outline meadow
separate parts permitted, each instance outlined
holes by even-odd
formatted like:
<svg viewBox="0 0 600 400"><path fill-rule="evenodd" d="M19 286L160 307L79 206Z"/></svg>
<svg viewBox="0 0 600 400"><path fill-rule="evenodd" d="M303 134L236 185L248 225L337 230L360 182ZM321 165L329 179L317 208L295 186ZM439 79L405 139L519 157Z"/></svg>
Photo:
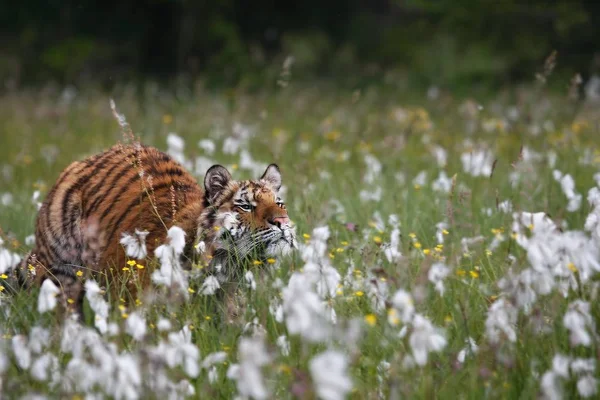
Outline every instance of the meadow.
<svg viewBox="0 0 600 400"><path fill-rule="evenodd" d="M266 398L335 399L596 397L600 337L597 330L600 259L600 156L597 99L547 91L542 84L510 88L482 98L456 97L442 89L413 94L391 85L350 91L320 83L309 86L290 84L273 91L207 91L200 86L163 89L156 85L118 87L110 96L99 90L50 87L44 90L7 93L0 98L0 274L6 283L0 287L0 388L5 398ZM236 323L224 322L200 265L190 272L187 302L172 302L168 296L146 296L130 301L106 298L104 289L91 282L87 286L84 322L60 319L51 292L34 289L12 295L6 274L31 247L37 209L63 168L73 161L100 151L123 139L123 132L109 108L111 96L140 141L172 153L201 181L207 168L216 163L226 165L236 178L257 178L268 163L278 162L283 175L284 197L302 247L291 256L254 266L243 273L245 312Z"/></svg>

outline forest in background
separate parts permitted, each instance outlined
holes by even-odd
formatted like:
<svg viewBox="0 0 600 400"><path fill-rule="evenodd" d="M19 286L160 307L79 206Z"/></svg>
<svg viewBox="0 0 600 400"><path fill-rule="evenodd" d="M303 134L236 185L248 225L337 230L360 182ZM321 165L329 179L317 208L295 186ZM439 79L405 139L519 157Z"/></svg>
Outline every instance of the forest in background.
<svg viewBox="0 0 600 400"><path fill-rule="evenodd" d="M474 85L496 86L531 80L549 53L558 51L558 64L555 72L566 77L580 72L585 79L600 67L600 56L596 45L600 32L600 2L579 0L561 0L548 2L513 0L489 1L457 0L307 0L297 4L267 0L246 1L224 0L199 1L183 0L110 0L99 2L87 0L30 0L23 2L4 2L0 8L0 90L52 82L71 83L91 82L103 85L151 79L167 82L177 78L197 79L201 77L215 86L263 86L277 81L286 59L295 79L333 78L353 86L363 80L379 79L392 72L410 75L410 82L420 86L435 85L454 88Z"/></svg>

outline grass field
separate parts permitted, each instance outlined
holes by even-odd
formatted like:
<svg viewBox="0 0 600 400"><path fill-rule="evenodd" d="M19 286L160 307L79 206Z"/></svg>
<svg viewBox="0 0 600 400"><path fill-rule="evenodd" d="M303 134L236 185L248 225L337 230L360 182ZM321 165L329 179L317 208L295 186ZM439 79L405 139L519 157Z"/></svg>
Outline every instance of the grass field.
<svg viewBox="0 0 600 400"><path fill-rule="evenodd" d="M189 300L183 304L142 297L135 305L110 300L105 334L94 327L103 317L101 293L87 299L84 326L59 320L55 309L40 314L38 301L48 301L38 289L11 296L3 290L0 318L0 388L7 398L38 395L53 398L182 398L347 398L552 398L589 397L597 394L598 322L598 276L600 265L600 159L597 103L569 100L567 94L548 94L540 87L514 88L485 99L457 99L445 92L411 96L389 88L343 91L321 84L309 88L290 85L278 91L261 93L210 93L198 88L164 91L150 85L140 92L125 86L111 95L141 141L167 151L170 132L184 139L182 154L199 181L212 163L227 165L236 178L256 177L271 161L281 165L287 206L303 247L292 257L256 267L271 271L245 277L245 313L240 323L224 324L214 307L214 296L203 294L201 279L190 278ZM107 148L122 138L121 130L111 113L107 94L69 89L8 94L0 98L0 267L4 270L29 249L37 207L63 168L75 160Z"/></svg>

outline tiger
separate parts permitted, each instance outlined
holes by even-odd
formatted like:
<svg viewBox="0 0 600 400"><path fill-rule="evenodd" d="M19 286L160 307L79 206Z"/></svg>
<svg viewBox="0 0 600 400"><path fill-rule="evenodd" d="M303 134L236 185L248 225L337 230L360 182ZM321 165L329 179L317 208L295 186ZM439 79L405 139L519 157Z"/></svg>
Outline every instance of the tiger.
<svg viewBox="0 0 600 400"><path fill-rule="evenodd" d="M279 166L270 163L260 178L252 180L234 180L230 172L221 165L214 165L206 171L202 187L190 173L169 155L153 147L137 143L115 145L106 151L72 163L64 170L48 193L37 215L34 247L18 268L17 275L21 286L40 285L49 278L60 288L60 302L65 309L76 314L81 312L85 292L83 284L85 279L103 274L111 280L118 279L123 265L130 261L120 239L135 232L144 232L147 254L152 255L158 246L166 242L168 229L177 225L185 234L185 246L182 257L188 269L198 254L198 247L202 246L201 257L207 264L218 270L222 281L244 268L243 263L249 260L264 260L282 254L287 254L297 247L295 229L289 218L285 204L280 196L282 178ZM143 286L149 286L150 271L146 268L136 271ZM137 260L142 268L144 260Z"/></svg>

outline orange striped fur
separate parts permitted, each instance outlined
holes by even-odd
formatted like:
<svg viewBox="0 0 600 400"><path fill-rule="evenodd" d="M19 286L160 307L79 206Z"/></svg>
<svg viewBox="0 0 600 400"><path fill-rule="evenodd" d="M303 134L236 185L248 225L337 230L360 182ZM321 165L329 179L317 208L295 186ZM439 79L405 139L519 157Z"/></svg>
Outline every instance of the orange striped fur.
<svg viewBox="0 0 600 400"><path fill-rule="evenodd" d="M219 280L229 279L236 266L230 260L238 262L249 257L263 257L296 247L294 230L290 225L285 207L277 194L281 185L281 178L278 167L273 163L259 180L235 181L224 167L214 166L207 171L203 190L194 177L168 155L152 147L135 144L115 146L105 152L71 164L64 170L47 196L38 214L36 225L36 246L19 268L18 275L22 283L40 283L49 277L61 286L63 304L73 303L75 309L82 304L84 279L110 270L119 271L128 259L120 242L123 233L133 234L136 229L148 231L146 242L148 257L153 256L155 248L165 242L167 231L173 225L181 227L186 234L185 257L189 260L194 257L194 246L202 241L205 249L204 258L221 264ZM151 271L147 269L137 271L144 286L148 284Z"/></svg>

